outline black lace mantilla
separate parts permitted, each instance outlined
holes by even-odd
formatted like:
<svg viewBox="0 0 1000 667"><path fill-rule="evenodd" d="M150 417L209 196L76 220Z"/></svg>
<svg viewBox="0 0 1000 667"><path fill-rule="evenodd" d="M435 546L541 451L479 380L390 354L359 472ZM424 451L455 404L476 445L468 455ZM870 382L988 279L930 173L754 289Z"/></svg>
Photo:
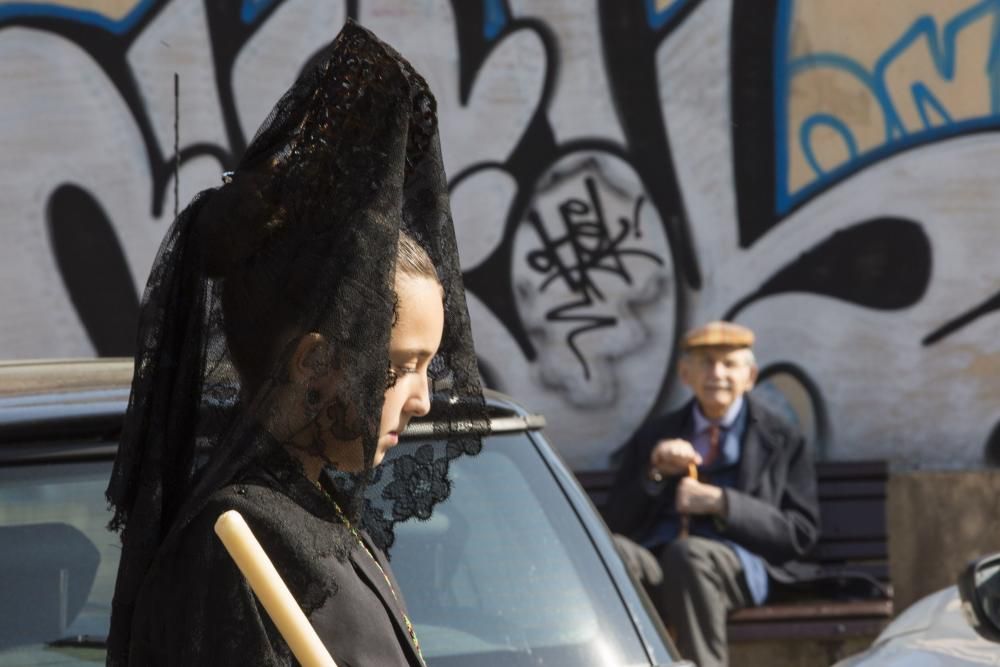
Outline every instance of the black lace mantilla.
<svg viewBox="0 0 1000 667"><path fill-rule="evenodd" d="M392 546L393 524L415 517L424 520L449 493L448 466L455 457L480 451L477 430L464 427L485 417L439 145L435 101L423 78L397 53L365 29L350 21L334 41L316 56L272 110L226 185L199 193L168 230L151 270L141 309L132 392L108 495L123 542L109 642L109 664L127 664L132 613L150 567L184 540L184 534L218 492L236 482L263 455L261 429L282 419L290 394L322 416L339 440L361 439L366 463L362 473L336 475L348 514L382 550ZM445 331L433 368L438 384L449 388L433 396L437 443L420 446L372 469L388 366L388 345L395 312L395 254L401 229L417 241L432 259L444 291ZM321 406L288 379L287 341L304 332L318 332L331 343L329 363L338 376L336 397ZM296 557L305 562L316 556L302 540ZM329 585L324 594L335 595L337 586Z"/></svg>

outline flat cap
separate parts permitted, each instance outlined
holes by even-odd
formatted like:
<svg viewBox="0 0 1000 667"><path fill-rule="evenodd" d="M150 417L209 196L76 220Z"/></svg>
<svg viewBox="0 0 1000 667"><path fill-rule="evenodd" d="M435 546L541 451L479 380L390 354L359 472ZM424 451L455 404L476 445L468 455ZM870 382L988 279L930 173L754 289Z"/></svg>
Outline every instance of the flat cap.
<svg viewBox="0 0 1000 667"><path fill-rule="evenodd" d="M752 347L755 339L753 331L741 325L724 321L714 321L688 331L683 337L680 344L682 351L689 351L696 348L715 347L726 347L747 348Z"/></svg>

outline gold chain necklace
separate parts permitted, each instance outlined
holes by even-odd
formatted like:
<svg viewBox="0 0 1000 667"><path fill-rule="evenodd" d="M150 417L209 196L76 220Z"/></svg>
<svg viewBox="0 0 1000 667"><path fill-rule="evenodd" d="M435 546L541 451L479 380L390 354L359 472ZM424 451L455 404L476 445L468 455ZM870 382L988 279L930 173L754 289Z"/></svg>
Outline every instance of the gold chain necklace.
<svg viewBox="0 0 1000 667"><path fill-rule="evenodd" d="M399 598L389 577L375 556L365 543L360 535L338 504L317 479L314 484L332 504L340 520L351 533L359 545L368 556L382 575L397 605L402 616L411 641L422 664L426 664L423 657L413 624L404 610Z"/></svg>

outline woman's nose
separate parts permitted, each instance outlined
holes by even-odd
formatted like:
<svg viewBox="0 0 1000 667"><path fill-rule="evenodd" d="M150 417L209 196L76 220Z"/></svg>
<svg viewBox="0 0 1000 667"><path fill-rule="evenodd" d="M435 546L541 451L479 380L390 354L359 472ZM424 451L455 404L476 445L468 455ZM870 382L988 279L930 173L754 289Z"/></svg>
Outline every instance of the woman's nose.
<svg viewBox="0 0 1000 667"><path fill-rule="evenodd" d="M409 412L414 416L420 417L429 413L430 409L430 399L428 377L422 373L419 378L415 380L416 386L408 402Z"/></svg>

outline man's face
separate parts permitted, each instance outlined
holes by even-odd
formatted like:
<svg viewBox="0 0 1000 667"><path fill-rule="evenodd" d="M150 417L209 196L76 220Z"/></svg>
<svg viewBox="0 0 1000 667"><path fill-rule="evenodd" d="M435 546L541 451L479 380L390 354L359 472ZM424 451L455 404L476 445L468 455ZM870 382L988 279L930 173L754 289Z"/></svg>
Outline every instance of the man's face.
<svg viewBox="0 0 1000 667"><path fill-rule="evenodd" d="M720 347L699 348L682 356L679 367L680 378L684 384L691 388L705 416L715 420L721 418L733 403L741 396L752 388L757 376L757 369L747 348Z"/></svg>

